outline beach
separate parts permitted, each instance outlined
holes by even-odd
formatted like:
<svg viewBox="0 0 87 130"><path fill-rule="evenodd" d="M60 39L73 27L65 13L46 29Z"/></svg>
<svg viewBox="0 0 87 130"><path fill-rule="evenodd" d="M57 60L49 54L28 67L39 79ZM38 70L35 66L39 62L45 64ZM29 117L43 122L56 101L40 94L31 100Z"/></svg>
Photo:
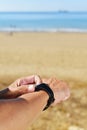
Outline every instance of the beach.
<svg viewBox="0 0 87 130"><path fill-rule="evenodd" d="M82 81L86 82L87 80L87 63L86 59L87 55L87 33L40 33L30 32L32 33L24 32L3 32L5 33L0 33L0 68L1 72L0 73L0 77L5 77L12 76L10 77L25 75L34 74L38 74L45 77L53 76L57 76L57 77L66 79L68 78L80 81Z"/></svg>
<svg viewBox="0 0 87 130"><path fill-rule="evenodd" d="M63 104L57 106L48 110L43 114L41 116L34 125L33 124L29 130L71 130L72 127L73 129L74 130L86 130L87 128L87 111L86 113L87 107L87 75L87 59L86 61L87 53L87 33L63 32L0 32L0 84L1 88L8 86L11 83L16 79L22 76L32 75L33 74L37 74L43 77L49 78L50 77L56 77L59 79L64 80L69 84L71 91L71 98Z"/></svg>

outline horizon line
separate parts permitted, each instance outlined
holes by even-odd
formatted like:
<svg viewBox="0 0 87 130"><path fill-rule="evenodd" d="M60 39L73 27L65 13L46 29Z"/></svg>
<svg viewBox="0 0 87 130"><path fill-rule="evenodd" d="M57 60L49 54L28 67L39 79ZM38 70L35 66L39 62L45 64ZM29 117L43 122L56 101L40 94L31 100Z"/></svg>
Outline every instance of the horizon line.
<svg viewBox="0 0 87 130"><path fill-rule="evenodd" d="M0 11L0 13L7 13L5 12L9 13L13 12L11 13L17 13L15 12L19 13L18 12L20 13L25 12L26 13L30 12L31 13L36 13L34 12L38 13L40 12L43 13L48 13L52 12L57 13L63 13L76 12L87 12L87 9L86 11L80 10L79 11L75 10L59 10L55 11L57 10L51 11L25 11L19 10L21 11Z"/></svg>

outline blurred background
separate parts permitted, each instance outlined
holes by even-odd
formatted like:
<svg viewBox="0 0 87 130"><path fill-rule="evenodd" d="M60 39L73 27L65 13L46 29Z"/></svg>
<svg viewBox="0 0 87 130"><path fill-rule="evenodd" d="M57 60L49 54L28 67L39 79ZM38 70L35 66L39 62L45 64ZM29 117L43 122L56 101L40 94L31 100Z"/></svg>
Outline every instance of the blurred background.
<svg viewBox="0 0 87 130"><path fill-rule="evenodd" d="M43 112L39 118L27 129L30 130L87 130L87 71L87 63L86 59L87 55L87 2L84 0L83 1L79 0L75 1L76 0L67 1L69 0L61 0L63 1L56 0L52 1L46 0L37 0L39 1L34 0L30 1L26 0L13 1L9 0L9 1L4 0L0 2L0 89L4 88L11 84L13 81L20 77L25 76L36 74L40 75L43 78L56 77L67 82L70 87L71 95L70 99L63 103L59 104L55 107L50 107L47 111Z"/></svg>

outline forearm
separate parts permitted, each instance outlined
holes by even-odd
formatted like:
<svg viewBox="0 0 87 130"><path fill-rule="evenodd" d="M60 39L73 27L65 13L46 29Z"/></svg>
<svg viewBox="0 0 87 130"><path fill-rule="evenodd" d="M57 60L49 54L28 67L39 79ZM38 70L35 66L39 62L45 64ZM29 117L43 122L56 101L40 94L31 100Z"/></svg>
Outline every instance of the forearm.
<svg viewBox="0 0 87 130"><path fill-rule="evenodd" d="M15 90L14 86L12 86L12 89L8 87L0 91L0 99L11 99L19 97L20 95L28 93L28 87L26 86L16 87L16 88ZM23 90L22 91L22 89L23 89Z"/></svg>
<svg viewBox="0 0 87 130"><path fill-rule="evenodd" d="M31 94L32 93L28 94L21 96L21 97L27 101L28 105L28 110L32 111L30 112L32 113L29 113L30 120L31 118L32 120L36 117L35 116L37 117L43 110L47 103L49 97L47 93L43 91L38 91L40 92L35 92Z"/></svg>
<svg viewBox="0 0 87 130"><path fill-rule="evenodd" d="M7 130L26 130L26 128L27 128L29 124L31 124L34 119L39 115L45 106L47 102L48 98L48 95L44 92L40 91L42 92L37 92L30 94L26 94L22 96L21 97L14 100L15 99L9 100L1 100L0 103L0 129Z"/></svg>

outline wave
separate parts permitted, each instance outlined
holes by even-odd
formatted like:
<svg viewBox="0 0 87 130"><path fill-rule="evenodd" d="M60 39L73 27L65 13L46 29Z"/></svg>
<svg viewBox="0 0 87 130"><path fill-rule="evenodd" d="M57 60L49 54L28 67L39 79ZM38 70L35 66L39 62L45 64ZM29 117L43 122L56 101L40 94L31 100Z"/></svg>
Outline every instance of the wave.
<svg viewBox="0 0 87 130"><path fill-rule="evenodd" d="M9 27L10 28L0 28L0 32L74 32L83 33L87 33L87 29L83 29L73 28L57 28L59 29L52 28L48 29L50 28L43 28L45 29L41 28L37 28L39 29L33 28L15 28L17 27L13 28Z"/></svg>

